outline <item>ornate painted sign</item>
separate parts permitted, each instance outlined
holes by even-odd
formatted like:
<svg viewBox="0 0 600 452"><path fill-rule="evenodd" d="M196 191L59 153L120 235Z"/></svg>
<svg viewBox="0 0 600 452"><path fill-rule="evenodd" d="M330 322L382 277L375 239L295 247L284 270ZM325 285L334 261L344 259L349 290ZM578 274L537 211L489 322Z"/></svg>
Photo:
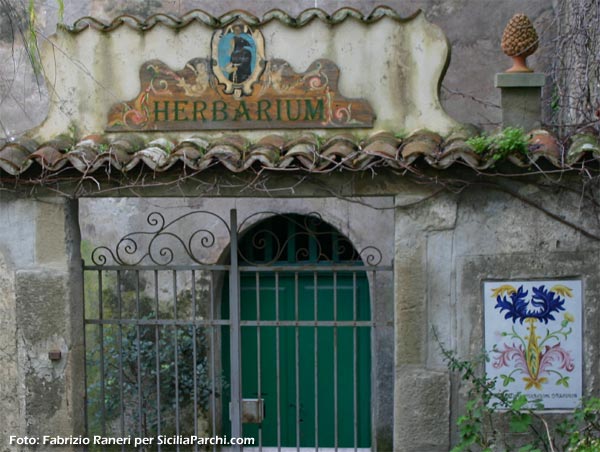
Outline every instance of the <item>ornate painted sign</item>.
<svg viewBox="0 0 600 452"><path fill-rule="evenodd" d="M274 59L267 62L264 57L264 41L261 33L239 21L213 34L211 59L197 58L188 62L182 70L176 72L158 60L147 61L140 69L141 91L135 99L113 105L108 115L107 131L146 131L305 128L337 128L372 127L375 117L372 109L366 100L347 99L339 93L337 85L339 74L339 68L330 60L317 60L303 73L295 73L286 61Z"/></svg>
<svg viewBox="0 0 600 452"><path fill-rule="evenodd" d="M581 281L559 280L555 281L529 281L485 282L484 288L485 347L490 359L486 366L488 377L496 379L496 389L526 395L529 400L541 402L545 409L572 409L579 405L582 394L582 312Z"/></svg>

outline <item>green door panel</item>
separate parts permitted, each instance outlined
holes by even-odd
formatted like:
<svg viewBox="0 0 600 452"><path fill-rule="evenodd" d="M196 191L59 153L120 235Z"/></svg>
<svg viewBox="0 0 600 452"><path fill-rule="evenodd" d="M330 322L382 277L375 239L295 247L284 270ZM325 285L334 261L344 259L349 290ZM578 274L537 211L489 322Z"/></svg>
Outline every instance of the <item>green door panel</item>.
<svg viewBox="0 0 600 452"><path fill-rule="evenodd" d="M334 447L337 416L337 447L354 447L356 434L356 447L370 447L371 433L370 328L365 326L252 326L241 327L242 357L242 393L244 398L264 398L266 416L261 426L263 447L276 446L278 442L277 412L280 416L279 436L281 447L295 447L298 443L302 447ZM294 321L366 321L370 320L368 284L365 274L357 271L355 278L349 272L334 274L320 272L316 282L314 273L290 273L280 273L277 282L274 275L261 273L257 284L256 274L243 272L241 276L241 321ZM229 328L222 328L222 359L225 375L229 376ZM243 424L243 436L259 437L259 426L255 424ZM223 419L224 433L228 433L229 423L228 408L229 400L225 393L223 400ZM228 318L228 289L225 287L222 308L223 317ZM277 402L277 381L279 381L279 408Z"/></svg>

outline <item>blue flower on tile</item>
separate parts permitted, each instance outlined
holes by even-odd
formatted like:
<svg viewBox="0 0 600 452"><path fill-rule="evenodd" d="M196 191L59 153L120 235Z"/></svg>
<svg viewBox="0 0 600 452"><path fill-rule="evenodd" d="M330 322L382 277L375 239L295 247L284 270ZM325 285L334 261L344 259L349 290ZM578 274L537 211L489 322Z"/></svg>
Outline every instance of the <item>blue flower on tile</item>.
<svg viewBox="0 0 600 452"><path fill-rule="evenodd" d="M504 319L511 319L515 324L517 320L522 324L524 320L529 318L538 320L546 324L551 320L556 320L552 313L557 313L565 310L564 306L565 300L552 291L545 288L542 284L541 286L532 288L533 293L531 300L527 301L528 291L525 291L521 285L518 290L510 293L509 297L498 295L495 308L500 310L500 312L506 311Z"/></svg>
<svg viewBox="0 0 600 452"><path fill-rule="evenodd" d="M528 304L526 300L529 291L524 291L523 286L520 286L517 291L513 291L509 294L510 300L505 296L498 295L496 300L497 302L495 308L500 310L500 312L506 310L505 319L512 319L513 323L520 319L521 325L526 317L527 306Z"/></svg>

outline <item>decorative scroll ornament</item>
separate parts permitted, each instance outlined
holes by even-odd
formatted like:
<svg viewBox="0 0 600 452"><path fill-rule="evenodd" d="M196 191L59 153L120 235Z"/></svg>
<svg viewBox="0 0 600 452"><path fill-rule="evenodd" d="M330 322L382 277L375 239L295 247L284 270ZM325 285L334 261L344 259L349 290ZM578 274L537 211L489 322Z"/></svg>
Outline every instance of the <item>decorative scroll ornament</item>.
<svg viewBox="0 0 600 452"><path fill-rule="evenodd" d="M222 249L221 239L225 244L229 239L230 230L226 221L216 214L206 211L192 211L168 222L160 212L153 212L148 215L146 223L154 229L149 231L138 231L129 233L122 237L113 249L105 246L100 246L94 249L91 255L93 264L99 266L111 265L128 266L143 265L147 264L164 266L180 263L187 259L197 264L203 265L214 264L217 260ZM217 226L208 227L213 224Z"/></svg>
<svg viewBox="0 0 600 452"><path fill-rule="evenodd" d="M253 30L243 22L238 21L214 33L212 37L212 57L211 61L213 73L219 82L225 86L225 94L233 94L235 98L239 98L243 95L250 95L253 87L265 69L265 57L264 40L262 34L259 30Z"/></svg>
<svg viewBox="0 0 600 452"><path fill-rule="evenodd" d="M290 264L305 263L327 263L375 267L382 262L382 252L372 245L357 251L347 238L325 223L319 214L314 212L305 216L265 211L252 214L239 224L237 231L232 231L227 221L213 212L199 210L186 213L168 222L160 212L151 212L147 218L148 230L131 232L123 236L114 247L100 246L91 251L92 265L103 267L112 265L125 266L152 265L162 266L190 264L214 265L231 242L232 232L243 238L242 242L249 246L238 248L239 261L249 265L266 266L285 261ZM261 220L273 219L290 222L295 229L283 237ZM257 220L257 224L251 227L246 234L241 234L245 226ZM256 258L257 253L263 257Z"/></svg>
<svg viewBox="0 0 600 452"><path fill-rule="evenodd" d="M239 225L239 231L243 230L245 225L258 216L268 216L289 222L294 226L295 232L282 238L271 228L259 222L247 232L244 241L250 244L253 251L268 251L259 259L247 255L243 246L239 250L240 261L245 265L260 266L267 266L274 265L281 261L296 264L300 263L360 264L370 267L375 267L382 262L382 252L374 246L368 246L360 250L355 249L349 239L325 223L318 212L312 212L305 216L280 214L275 212L259 212L248 217ZM289 251L290 247L294 251L291 257Z"/></svg>
<svg viewBox="0 0 600 452"><path fill-rule="evenodd" d="M249 94L236 99L235 91L244 92L241 87L228 80L234 95L226 94L227 86L223 89L209 68L211 64L207 59L197 58L189 61L181 71L174 71L160 61L154 60L144 63L140 72L142 89L139 95L133 100L116 104L109 110L107 132L138 131L216 130L316 128L368 128L373 126L375 115L370 105L365 100L344 98L338 91L339 68L330 60L317 60L303 73L295 73L287 61L275 59L268 62L261 80L251 83L247 78L243 85L249 90L252 83L255 85Z"/></svg>

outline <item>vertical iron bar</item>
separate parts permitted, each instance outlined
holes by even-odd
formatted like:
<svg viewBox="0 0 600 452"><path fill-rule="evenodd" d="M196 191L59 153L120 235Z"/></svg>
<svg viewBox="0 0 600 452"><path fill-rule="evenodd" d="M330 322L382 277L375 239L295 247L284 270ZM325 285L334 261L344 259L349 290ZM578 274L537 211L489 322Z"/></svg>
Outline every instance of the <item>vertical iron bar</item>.
<svg viewBox="0 0 600 452"><path fill-rule="evenodd" d="M229 277L230 338L231 340L230 346L231 366L231 402L230 409L231 431L232 437L242 438L241 411L242 386L241 383L241 349L240 304L240 294L239 290L240 280L238 262L237 211L233 208L230 212L230 243L231 257ZM238 445L233 445L232 450L240 451L241 447Z"/></svg>
<svg viewBox="0 0 600 452"><path fill-rule="evenodd" d="M273 259L276 259L276 255L274 255L274 249L276 253L280 250L277 250L278 247L276 243L274 247L273 238L271 234L265 234L264 243L264 253L263 257L265 262L267 262ZM272 227L273 222L271 218L265 220L266 226L266 230L273 230L273 225ZM275 242L279 239L275 238Z"/></svg>
<svg viewBox="0 0 600 452"><path fill-rule="evenodd" d="M122 315L121 279L121 271L117 269L117 299L119 320L118 329L118 335L119 361L118 365L119 373L119 382L120 404L120 424L121 436L125 437L125 412L124 399L123 376L123 358ZM124 451L124 445L122 445L121 450Z"/></svg>
<svg viewBox="0 0 600 452"><path fill-rule="evenodd" d="M332 261L337 264L340 260L339 238L339 235L336 233L331 234L332 246Z"/></svg>
<svg viewBox="0 0 600 452"><path fill-rule="evenodd" d="M337 336L338 332L336 323L337 321L337 272L333 271L333 305L334 311L333 315L334 325L333 338L334 344L334 357L333 361L334 375L334 448L336 452L338 449L338 365L337 361L338 353L337 349L338 345Z"/></svg>
<svg viewBox="0 0 600 452"><path fill-rule="evenodd" d="M316 229L318 225L314 224L314 229L310 229L310 225L311 221L310 217L307 217L306 222L307 229L308 235L308 258L310 262L318 262L319 258L318 252L319 248L318 249L319 242Z"/></svg>
<svg viewBox="0 0 600 452"><path fill-rule="evenodd" d="M296 416L296 448L298 452L300 451L300 397L299 388L300 384L299 375L299 328L296 323L295 330L295 394ZM297 323L299 320L298 297L298 272L294 272L294 317Z"/></svg>
<svg viewBox="0 0 600 452"><path fill-rule="evenodd" d="M178 334L178 324L173 325L174 337L174 355L175 389L175 427L176 435L178 436L180 432L180 421L179 386L179 379ZM173 300L174 304L173 308L174 316L174 320L178 321L177 302L177 277L176 270L172 270L173 284ZM179 443L175 450L180 451Z"/></svg>
<svg viewBox="0 0 600 452"><path fill-rule="evenodd" d="M357 400L357 371L358 363L357 340L357 328L355 324L353 327L353 397L353 434L354 450L357 451L358 443L358 415L357 411L358 407ZM352 272L352 283L353 321L357 322L357 297L356 272Z"/></svg>
<svg viewBox="0 0 600 452"><path fill-rule="evenodd" d="M210 402L212 421L212 436L216 436L217 428L216 424L217 420L216 409L216 371L215 367L216 363L215 340L215 326L212 322L215 320L214 309L215 300L214 285L214 272L211 272L210 283L210 313L211 327L210 325L211 333L210 343L211 363L211 391ZM213 445L213 451L216 451L216 445ZM221 392L223 391L221 385ZM221 408L225 410L225 407Z"/></svg>
<svg viewBox="0 0 600 452"><path fill-rule="evenodd" d="M145 432L143 432L143 424L142 420L143 414L142 406L141 367L141 349L140 326L139 322L141 314L140 309L140 279L139 270L136 270L136 320L137 318L136 327L137 360L137 376L138 398L138 429L140 437L146 437Z"/></svg>
<svg viewBox="0 0 600 452"><path fill-rule="evenodd" d="M280 319L279 310L279 273L275 271L275 307L276 315L275 313L276 321L276 388L277 410L277 450L281 451L281 398L280 375L280 328L278 324Z"/></svg>
<svg viewBox="0 0 600 452"><path fill-rule="evenodd" d="M157 324L155 327L155 348L156 354L155 358L156 372L156 397L157 401L156 405L157 423L157 436L161 436L161 408L160 385L160 329L159 331L160 326ZM159 291L158 287L159 283L158 276L158 270L154 270L155 296L155 316L156 320L159 320ZM161 444L158 444L158 452L162 450Z"/></svg>
<svg viewBox="0 0 600 452"><path fill-rule="evenodd" d="M375 302L375 295L377 292L377 284L376 279L377 273L374 269L372 273L373 289L369 292L373 295L369 297L370 301L370 307L369 317L371 321L370 333L371 344L370 342L371 352L371 372L370 376L371 388L371 401L370 405L371 409L371 449L373 452L377 452L376 429L376 420L378 408L377 403L376 368L377 364L376 345L375 341L376 315L374 310Z"/></svg>
<svg viewBox="0 0 600 452"><path fill-rule="evenodd" d="M314 375L315 405L314 409L315 417L315 421L314 425L315 429L315 450L318 451L319 442L318 407L318 281L317 272L313 272L314 292L314 320L315 324L314 329Z"/></svg>
<svg viewBox="0 0 600 452"><path fill-rule="evenodd" d="M256 300L257 300L256 310L257 326L257 394L258 392L257 398L262 401L263 399L262 393L261 374L261 337L260 314L260 273L255 271ZM262 451L262 421L258 426L258 444L259 452Z"/></svg>
<svg viewBox="0 0 600 452"><path fill-rule="evenodd" d="M286 256L288 263L292 263L296 262L296 252L298 244L298 238L296 234L296 227L295 222L289 221L287 225L287 235L288 239L287 250L287 256Z"/></svg>
<svg viewBox="0 0 600 452"><path fill-rule="evenodd" d="M105 372L104 349L104 326L102 322L104 320L103 309L103 303L102 296L103 286L102 271L98 270L98 279L99 283L98 287L99 305L99 319L101 322L99 325L100 358L100 375L101 417L101 428L102 436L106 436L106 406L105 383Z"/></svg>
<svg viewBox="0 0 600 452"><path fill-rule="evenodd" d="M193 406L194 414L194 435L198 437L198 400L197 393L198 395L197 378L197 330L196 319L197 315L196 298L195 270L192 270L191 277L192 275L192 286L191 290L192 304L192 317L193 323L192 328L193 344L193 364L192 368L193 378L193 400L194 408ZM198 445L195 441L194 447L194 451L198 452Z"/></svg>
<svg viewBox="0 0 600 452"><path fill-rule="evenodd" d="M86 289L85 291L86 271L83 269L82 291L81 298L83 302L82 309L83 338L84 366L83 368L85 389L84 396L84 432L85 436L90 437L90 433L88 427L88 404L89 400L88 395L88 389L89 385L88 376L88 355L87 342L86 305L87 301L85 297ZM82 269L85 264L84 260L81 261ZM88 450L87 446L84 450Z"/></svg>

